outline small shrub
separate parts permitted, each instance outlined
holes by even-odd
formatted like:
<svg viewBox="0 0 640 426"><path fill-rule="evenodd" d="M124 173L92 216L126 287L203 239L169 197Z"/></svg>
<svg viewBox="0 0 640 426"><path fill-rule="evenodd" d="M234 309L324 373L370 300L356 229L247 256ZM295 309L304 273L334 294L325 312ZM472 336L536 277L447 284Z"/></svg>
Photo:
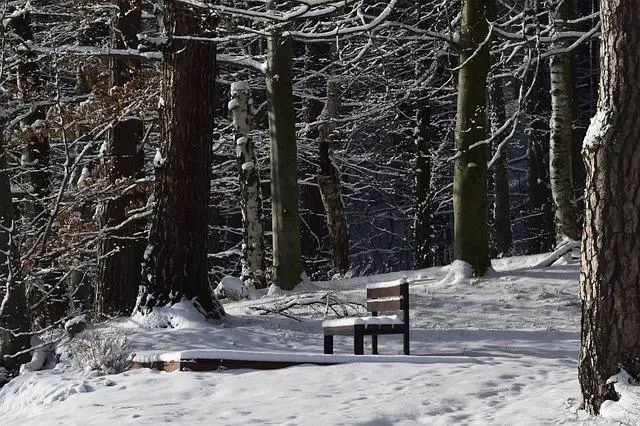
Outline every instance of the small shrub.
<svg viewBox="0 0 640 426"><path fill-rule="evenodd" d="M75 338L69 344L69 349L73 364L82 370L86 373L95 372L99 374L116 374L125 371L129 365L132 359L131 346L125 336L119 335L108 335L96 332L92 332Z"/></svg>

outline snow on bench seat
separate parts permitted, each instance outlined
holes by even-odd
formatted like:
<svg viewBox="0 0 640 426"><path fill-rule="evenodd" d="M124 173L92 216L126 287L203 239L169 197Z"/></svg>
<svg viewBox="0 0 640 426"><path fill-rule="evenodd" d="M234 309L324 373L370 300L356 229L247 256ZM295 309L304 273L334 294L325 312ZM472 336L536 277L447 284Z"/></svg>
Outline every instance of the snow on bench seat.
<svg viewBox="0 0 640 426"><path fill-rule="evenodd" d="M323 321L322 326L323 328L340 327L345 327L357 325L378 325L388 325L403 324L402 319L397 315L391 315L389 316L376 316L354 317L327 320Z"/></svg>

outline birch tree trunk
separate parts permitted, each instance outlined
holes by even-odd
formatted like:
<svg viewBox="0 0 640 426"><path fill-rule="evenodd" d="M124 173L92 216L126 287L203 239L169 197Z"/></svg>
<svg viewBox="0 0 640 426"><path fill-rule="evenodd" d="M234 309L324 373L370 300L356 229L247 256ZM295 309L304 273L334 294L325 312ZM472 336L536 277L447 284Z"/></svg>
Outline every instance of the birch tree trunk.
<svg viewBox="0 0 640 426"><path fill-rule="evenodd" d="M263 226L262 201L260 186L260 175L252 137L250 133L251 129L252 102L249 81L239 81L231 84L231 98L228 107L232 115L235 132L236 156L240 179L240 190L241 194L240 203L243 221L242 270L241 278L249 290L266 287L265 266L265 252Z"/></svg>
<svg viewBox="0 0 640 426"><path fill-rule="evenodd" d="M586 215L582 243L581 291L582 307L582 325L579 376L585 408L589 413L598 413L604 400L618 400L613 383L606 383L609 378L623 369L636 379L640 378L640 273L640 214L637 197L640 187L640 121L637 114L640 101L640 87L637 83L637 77L640 73L640 33L637 26L640 21L640 3L636 0L602 1L601 8L602 31L601 72L597 112L587 132L583 147L583 154L587 167L587 188L585 198Z"/></svg>
<svg viewBox="0 0 640 426"><path fill-rule="evenodd" d="M455 161L454 190L453 204L454 208L454 258L471 264L475 275L482 276L490 265L488 247L487 215L486 148L485 143L470 149L471 145L486 138L485 125L486 94L485 90L489 63L489 44L486 39L488 33L487 12L487 0L463 0L462 12L460 61L461 67L459 71L456 128L456 143L457 157Z"/></svg>
<svg viewBox="0 0 640 426"><path fill-rule="evenodd" d="M319 118L321 122L318 129L319 155L319 165L317 180L326 214L330 240L332 267L332 273L346 274L349 268L349 246L347 221L345 207L343 203L339 171L335 164L333 151L336 125L334 120L338 117L340 108L340 86L338 82L330 80L327 84L327 99L323 110Z"/></svg>
<svg viewBox="0 0 640 426"><path fill-rule="evenodd" d="M10 182L7 167L7 160L4 142L4 131L5 111L0 106L0 365L15 373L21 364L28 361L30 357L28 352L20 356L14 357L6 357L30 347L30 321L24 285L19 276L20 261L17 247L13 238L14 217Z"/></svg>
<svg viewBox="0 0 640 426"><path fill-rule="evenodd" d="M98 313L109 315L128 313L133 309L140 279L142 258L145 247L145 241L140 235L144 230L147 221L139 220L130 223L116 231L111 231L101 238L98 251L98 278L95 308ZM111 132L105 160L106 178L113 184L122 179L133 178L141 173L144 165L143 151L138 147L143 137L143 121L137 118L120 119ZM113 48L136 48L138 43L137 37L141 24L141 8L139 4L133 6L126 0L112 0L113 4L118 6L119 12L115 19L112 40ZM145 200L144 194L139 191L131 191L126 194L118 194L102 203L100 222L102 228L119 226L128 216L127 211L144 206ZM111 82L113 86L122 86L133 79L133 71L140 65L133 61L115 58L111 60Z"/></svg>
<svg viewBox="0 0 640 426"><path fill-rule="evenodd" d="M572 78L572 63L570 54L557 54L550 57L551 93L550 146L549 161L549 171L551 190L555 208L556 236L556 242L559 243L566 237L576 240L580 237L580 227L578 223L576 207L574 200L574 190L572 178L573 87ZM555 33L563 31L566 26L565 22L572 17L572 2L564 0L559 0L552 3L551 19ZM565 46L566 42L558 41L552 44L551 49L559 49Z"/></svg>
<svg viewBox="0 0 640 426"><path fill-rule="evenodd" d="M215 66L216 48L214 43L174 39L170 36L195 36L212 37L213 24L202 10L178 1L165 1L165 23L170 39L164 53L163 82L161 97L162 134L160 147L154 162L156 171L154 216L144 257L143 280L135 309L147 314L155 307L179 302L183 298L190 299L206 316L217 318L225 314L222 306L209 290L207 260L208 210L211 174L210 163L214 124Z"/></svg>
<svg viewBox="0 0 640 426"><path fill-rule="evenodd" d="M291 36L276 31L268 38L267 69L266 81L268 105L269 129L271 144L271 188L272 210L273 260L273 281L279 287L286 290L292 290L300 281L303 270L301 256L297 172L297 149L294 116L292 86L292 43Z"/></svg>

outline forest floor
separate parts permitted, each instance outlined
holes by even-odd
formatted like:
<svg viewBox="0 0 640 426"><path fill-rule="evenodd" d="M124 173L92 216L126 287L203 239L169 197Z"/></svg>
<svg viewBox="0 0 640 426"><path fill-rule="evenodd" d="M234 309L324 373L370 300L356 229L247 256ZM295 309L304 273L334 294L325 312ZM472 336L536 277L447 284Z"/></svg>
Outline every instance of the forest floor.
<svg viewBox="0 0 640 426"><path fill-rule="evenodd" d="M615 387L622 395L620 402L605 405L602 417L591 417L578 408L581 399L577 375L579 344L580 301L578 294L579 267L576 260L560 260L550 267L536 267L546 255L494 259L493 270L483 279L466 279L448 273L448 267L323 282L306 283L294 293L224 304L228 315L224 320L205 322L184 304L161 310L151 317L122 318L90 327L86 332L126 336L138 357L147 357L173 351L213 349L267 353L276 352L319 354L324 350L321 323L327 309L320 300L327 293L346 301L364 303L366 283L389 281L404 277L410 280L411 318L411 349L419 363L399 362L350 363L332 366L305 365L277 370L226 370L211 372L161 372L142 368L109 375L85 374L70 363L65 352L54 369L23 374L0 390L0 417L2 425L83 425L176 423L182 425L210 424L219 425L273 424L278 425L455 425L640 424L640 387L621 382ZM401 336L380 336L380 353L397 355L402 352ZM353 338L335 337L335 354L348 354L352 350ZM289 308L285 314L260 314L297 301L305 304ZM370 340L365 338L365 354L370 350Z"/></svg>

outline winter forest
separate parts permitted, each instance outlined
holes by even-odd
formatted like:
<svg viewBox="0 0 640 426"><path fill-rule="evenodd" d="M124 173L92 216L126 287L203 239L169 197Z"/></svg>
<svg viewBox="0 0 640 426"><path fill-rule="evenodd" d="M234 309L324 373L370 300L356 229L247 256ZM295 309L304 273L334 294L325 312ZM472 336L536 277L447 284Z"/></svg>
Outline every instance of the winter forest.
<svg viewBox="0 0 640 426"><path fill-rule="evenodd" d="M60 389L49 370L81 381L90 390L135 376L132 388L147 382L140 372L123 371L148 351L232 349L260 352L322 353L322 320L365 315L365 284L397 280L409 282L413 356L396 356L399 374L415 363L417 377L424 362L455 347L449 340L470 338L459 330L502 331L475 344L465 341L463 357L476 351L480 360L511 332L533 333L546 354L563 332L572 333L563 354L566 383L546 393L573 394L554 415L553 422L596 421L598 413L633 425L640 419L640 391L633 390L640 373L640 167L638 108L640 104L640 3L636 0L201 0L137 0L87 1L0 0L0 388L0 417L30 398L28 389ZM417 409L416 417L402 418L393 410L369 419L374 424L430 424L438 415ZM492 417L437 417L439 424L509 424L498 414ZM373 355L368 366L348 357L364 373L385 363ZM324 417L320 424L360 424L355 419ZM314 381L331 367L303 367ZM386 353L400 353L399 338L389 337ZM523 416L516 423L543 424L552 419ZM233 416L213 424L242 424L250 419ZM77 390L41 403L69 402ZM349 353L351 342L346 337L336 348ZM542 369L557 367L543 355ZM286 424L315 424L299 417ZM220 373L224 384L240 379ZM441 368L442 378L458 373ZM95 424L109 423L106 417L95 417ZM460 296L472 302L458 306ZM436 301L450 294L452 302ZM451 330L440 338L437 329Z"/></svg>

